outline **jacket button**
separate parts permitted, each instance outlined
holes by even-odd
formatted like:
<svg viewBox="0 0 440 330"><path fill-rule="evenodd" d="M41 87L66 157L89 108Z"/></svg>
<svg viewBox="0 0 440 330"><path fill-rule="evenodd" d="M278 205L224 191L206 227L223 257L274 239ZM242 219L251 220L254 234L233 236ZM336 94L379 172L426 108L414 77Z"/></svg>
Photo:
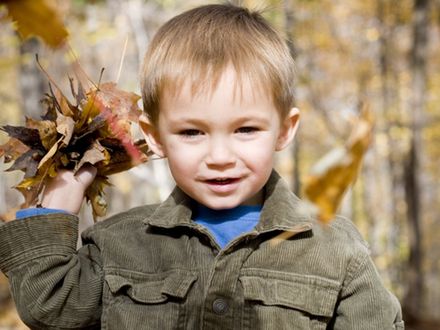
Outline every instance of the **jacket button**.
<svg viewBox="0 0 440 330"><path fill-rule="evenodd" d="M218 298L213 301L213 305L212 305L214 313L221 315L225 314L228 312L229 308L228 302L224 299L222 298Z"/></svg>

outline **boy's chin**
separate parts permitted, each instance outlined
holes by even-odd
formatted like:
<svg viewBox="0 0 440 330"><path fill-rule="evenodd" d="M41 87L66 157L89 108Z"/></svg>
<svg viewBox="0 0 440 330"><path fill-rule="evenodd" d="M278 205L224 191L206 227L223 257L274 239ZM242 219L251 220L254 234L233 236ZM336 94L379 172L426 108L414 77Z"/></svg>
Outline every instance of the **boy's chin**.
<svg viewBox="0 0 440 330"><path fill-rule="evenodd" d="M239 200L234 200L236 201L230 200L205 200L207 199L198 200L196 199L197 202L202 205L210 209L215 210L222 210L231 209L241 205L241 201Z"/></svg>
<svg viewBox="0 0 440 330"><path fill-rule="evenodd" d="M210 209L218 211L223 210L231 209L236 207L240 205L241 204L236 203L232 204L213 204L201 203L201 204Z"/></svg>
<svg viewBox="0 0 440 330"><path fill-rule="evenodd" d="M257 203L253 200L248 200L244 201L240 200L235 200L227 201L225 200L215 201L197 200L198 203L210 209L215 210L225 210L234 208L239 206L248 205L259 205L259 203Z"/></svg>

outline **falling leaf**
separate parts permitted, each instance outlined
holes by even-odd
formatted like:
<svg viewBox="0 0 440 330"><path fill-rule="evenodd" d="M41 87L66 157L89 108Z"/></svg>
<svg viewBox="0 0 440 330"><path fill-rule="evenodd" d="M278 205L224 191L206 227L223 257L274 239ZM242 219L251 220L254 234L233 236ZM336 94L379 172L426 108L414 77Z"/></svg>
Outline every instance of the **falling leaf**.
<svg viewBox="0 0 440 330"><path fill-rule="evenodd" d="M47 0L0 0L0 4L6 4L8 11L8 15L15 23L18 32L24 39L34 35L41 37L45 43L52 47L57 47L62 45L65 41L67 39L68 33L55 8L51 6Z"/></svg>
<svg viewBox="0 0 440 330"><path fill-rule="evenodd" d="M342 148L337 148L331 151L320 160L314 167L311 174L306 178L304 192L307 198L318 210L319 219L325 223L332 220L338 208L345 193L351 184L355 181L360 168L363 157L367 150L370 144L373 125L373 120L372 115L367 106L364 106L360 117L355 124L352 130L352 133L346 145Z"/></svg>

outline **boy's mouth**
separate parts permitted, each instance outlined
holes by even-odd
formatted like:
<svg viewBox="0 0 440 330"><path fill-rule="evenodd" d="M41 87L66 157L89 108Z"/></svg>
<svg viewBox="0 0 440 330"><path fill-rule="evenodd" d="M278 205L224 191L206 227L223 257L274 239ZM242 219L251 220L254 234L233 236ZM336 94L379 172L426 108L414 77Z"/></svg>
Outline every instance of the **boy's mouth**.
<svg viewBox="0 0 440 330"><path fill-rule="evenodd" d="M216 185L226 185L238 182L239 180L239 178L217 178L213 179L209 179L205 181L209 184Z"/></svg>

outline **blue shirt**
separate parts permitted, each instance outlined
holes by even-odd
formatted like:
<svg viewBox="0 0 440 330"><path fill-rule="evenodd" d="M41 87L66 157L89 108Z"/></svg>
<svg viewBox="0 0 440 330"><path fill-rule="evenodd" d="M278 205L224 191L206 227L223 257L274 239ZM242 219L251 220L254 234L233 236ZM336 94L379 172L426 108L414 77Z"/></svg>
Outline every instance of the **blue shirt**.
<svg viewBox="0 0 440 330"><path fill-rule="evenodd" d="M213 235L216 241L222 249L230 242L230 241L244 233L251 231L259 221L262 205L250 206L245 205L236 207L231 209L221 210L213 210L199 204L195 208L193 218L195 222L207 228Z"/></svg>

